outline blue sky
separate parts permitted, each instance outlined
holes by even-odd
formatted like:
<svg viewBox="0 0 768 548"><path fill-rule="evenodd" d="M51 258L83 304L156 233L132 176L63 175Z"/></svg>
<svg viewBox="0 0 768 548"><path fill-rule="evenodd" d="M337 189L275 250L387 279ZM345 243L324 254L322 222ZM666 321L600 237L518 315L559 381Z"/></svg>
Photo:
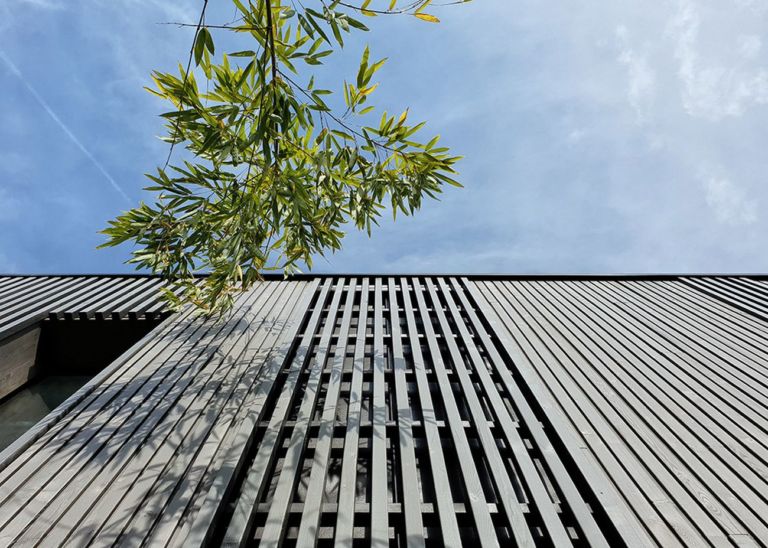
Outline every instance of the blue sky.
<svg viewBox="0 0 768 548"><path fill-rule="evenodd" d="M768 2L756 0L698 0L543 2L528 0L477 0L467 5L432 9L443 21L436 26L408 17L371 19L372 33L360 35L345 49L346 58L325 72L329 81L350 75L364 44L370 42L373 56L391 58L380 74L377 104L398 112L407 106L464 159L459 166L465 189L448 191L439 202L428 203L416 217L384 222L372 239L350 232L343 251L316 262L317 271L565 273L668 272L766 272L768 140ZM143 198L144 174L164 161L168 149L159 139L165 105L142 90L153 68L171 69L189 50L192 30L157 23L195 20L201 1L132 0L2 0L0 12L0 272L123 272L128 248L96 251L106 220ZM226 0L217 0L208 22L229 20L232 10Z"/></svg>

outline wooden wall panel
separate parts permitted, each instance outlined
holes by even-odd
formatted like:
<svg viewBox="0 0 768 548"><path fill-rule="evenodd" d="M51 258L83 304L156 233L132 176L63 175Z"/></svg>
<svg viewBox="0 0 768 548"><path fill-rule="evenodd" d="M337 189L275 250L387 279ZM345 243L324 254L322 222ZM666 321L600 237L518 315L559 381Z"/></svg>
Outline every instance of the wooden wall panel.
<svg viewBox="0 0 768 548"><path fill-rule="evenodd" d="M185 313L170 318L88 386L53 420L0 461L0 545L317 546L701 546L766 545L768 538L768 324L761 311L768 304L763 278L693 277L540 278L364 275L303 277L262 282L238 299L233 313L216 322ZM29 280L0 280L0 286L27 296L13 301L17 310L57 298ZM93 303L101 301L81 280L59 279L54 287ZM120 292L129 282L102 280L100 290Z"/></svg>

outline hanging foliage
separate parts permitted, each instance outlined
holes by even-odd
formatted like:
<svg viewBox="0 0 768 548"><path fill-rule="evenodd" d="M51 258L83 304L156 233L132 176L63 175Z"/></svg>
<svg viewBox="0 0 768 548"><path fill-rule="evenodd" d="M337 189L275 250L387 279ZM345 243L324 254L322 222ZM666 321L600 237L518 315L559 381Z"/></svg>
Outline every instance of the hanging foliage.
<svg viewBox="0 0 768 548"><path fill-rule="evenodd" d="M107 247L131 241L135 246L129 261L175 281L178 291L166 295L173 306L191 303L208 313L220 313L230 307L235 293L252 285L268 269L292 273L301 265L312 266L313 258L339 249L348 226L370 232L387 208L394 214L413 214L427 197L434 198L446 184L457 186L453 167L458 158L438 144L438 137L421 138L422 123L412 123L407 110L395 114L376 112L370 101L378 85L374 78L386 60L373 60L366 46L356 74L340 85L345 107L331 109L333 90L316 87L311 69L342 48L346 33L369 30L357 17L390 14L410 15L433 24L439 20L425 11L431 3L423 0L401 8L392 0L383 11L373 9L367 0L356 6L339 2L323 4L316 10L274 0L234 1L240 19L230 25L206 25L204 7L189 58L197 68L180 66L178 73L154 72L152 93L174 105L165 115L170 146L185 146L192 159L159 167L149 178L156 197L154 204L142 203L109 222ZM249 38L251 49L217 55L214 32L234 32Z"/></svg>

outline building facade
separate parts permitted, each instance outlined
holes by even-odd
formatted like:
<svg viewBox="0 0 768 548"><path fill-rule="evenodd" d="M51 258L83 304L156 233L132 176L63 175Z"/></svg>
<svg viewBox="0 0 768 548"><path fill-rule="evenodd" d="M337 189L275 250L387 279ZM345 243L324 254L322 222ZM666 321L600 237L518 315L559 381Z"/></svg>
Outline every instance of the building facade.
<svg viewBox="0 0 768 548"><path fill-rule="evenodd" d="M162 280L140 276L0 277L0 424L16 424L0 457L0 546L154 545L158 546L767 546L768 530L768 280L760 276L486 277L361 275L267 279L239 297L232 313L221 319L204 319L189 311L170 315L156 295Z"/></svg>

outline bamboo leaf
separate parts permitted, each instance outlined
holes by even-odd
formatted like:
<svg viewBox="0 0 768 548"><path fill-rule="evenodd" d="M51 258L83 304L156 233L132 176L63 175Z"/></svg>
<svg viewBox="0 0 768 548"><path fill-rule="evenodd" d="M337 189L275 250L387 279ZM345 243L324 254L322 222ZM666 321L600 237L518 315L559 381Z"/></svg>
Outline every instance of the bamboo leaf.
<svg viewBox="0 0 768 548"><path fill-rule="evenodd" d="M440 21L436 16L428 14L422 13L414 13L414 16L424 21L425 21L433 23L439 23Z"/></svg>

